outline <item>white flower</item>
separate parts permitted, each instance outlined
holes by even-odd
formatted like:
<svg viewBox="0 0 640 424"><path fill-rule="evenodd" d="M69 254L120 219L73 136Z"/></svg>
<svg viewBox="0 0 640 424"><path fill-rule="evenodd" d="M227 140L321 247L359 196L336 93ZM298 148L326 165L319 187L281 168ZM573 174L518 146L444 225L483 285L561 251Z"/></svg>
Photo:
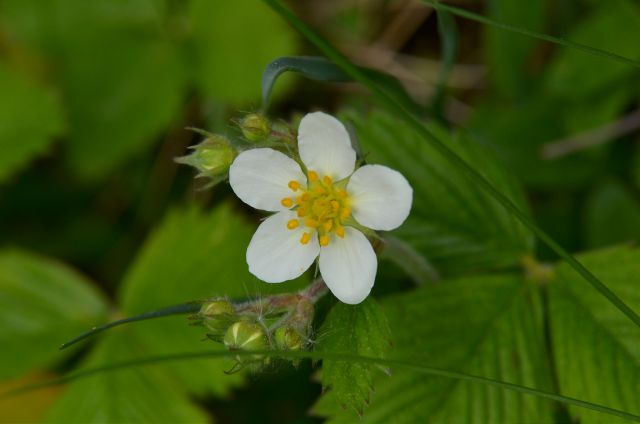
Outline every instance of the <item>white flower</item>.
<svg viewBox="0 0 640 424"><path fill-rule="evenodd" d="M306 174L295 160L273 149L259 148L243 152L234 160L229 173L230 185L240 199L255 208L276 213L262 222L249 244L246 256L250 272L263 281L275 283L296 278L306 271L319 255L319 267L324 281L336 297L344 303L357 304L365 299L373 286L377 269L376 255L369 241L357 227L378 230L391 230L401 225L409 214L412 201L412 189L405 178L398 172L380 165L366 165L355 170L356 155L345 127L336 118L321 112L308 114L301 120L298 136L299 155L306 169Z"/></svg>

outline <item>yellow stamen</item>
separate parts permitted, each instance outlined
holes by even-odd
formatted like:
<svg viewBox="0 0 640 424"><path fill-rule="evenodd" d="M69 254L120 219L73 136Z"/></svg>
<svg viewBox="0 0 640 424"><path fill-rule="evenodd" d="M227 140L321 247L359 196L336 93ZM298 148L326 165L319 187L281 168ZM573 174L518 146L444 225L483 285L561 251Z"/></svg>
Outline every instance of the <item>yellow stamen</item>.
<svg viewBox="0 0 640 424"><path fill-rule="evenodd" d="M310 233L306 232L304 232L300 240L300 243L304 245L308 244L311 238L311 237Z"/></svg>
<svg viewBox="0 0 640 424"><path fill-rule="evenodd" d="M318 228L320 224L318 221L312 218L307 218L305 221L305 225L308 227L314 228Z"/></svg>
<svg viewBox="0 0 640 424"><path fill-rule="evenodd" d="M337 193L338 197L342 198L346 198L348 195L346 191L346 190L342 189L344 190L339 190Z"/></svg>
<svg viewBox="0 0 640 424"><path fill-rule="evenodd" d="M327 186L331 186L333 183L332 179L328 176L325 175L322 180L323 184Z"/></svg>
<svg viewBox="0 0 640 424"><path fill-rule="evenodd" d="M336 235L341 238L344 238L345 232L345 231L344 227L340 226L341 227L337 227L335 230Z"/></svg>
<svg viewBox="0 0 640 424"><path fill-rule="evenodd" d="M310 182L314 182L318 180L318 174L314 171L309 171L307 175Z"/></svg>
<svg viewBox="0 0 640 424"><path fill-rule="evenodd" d="M347 206L342 209L340 213L340 218L343 219L343 220L348 218L351 214L351 208L350 208Z"/></svg>
<svg viewBox="0 0 640 424"><path fill-rule="evenodd" d="M299 221L295 219L292 219L288 221L287 226L288 229L292 230L298 227L299 225Z"/></svg>
<svg viewBox="0 0 640 424"><path fill-rule="evenodd" d="M326 191L323 187L319 186L315 188L316 195L317 194L321 195L326 193Z"/></svg>
<svg viewBox="0 0 640 424"><path fill-rule="evenodd" d="M297 181L293 180L288 183L288 187L295 192L296 191L301 187L301 184Z"/></svg>
<svg viewBox="0 0 640 424"><path fill-rule="evenodd" d="M338 201L334 200L330 201L332 209L335 213L340 207L340 203Z"/></svg>
<svg viewBox="0 0 640 424"><path fill-rule="evenodd" d="M333 225L333 221L331 220L326 220L322 225L323 229L327 232L329 232L331 229Z"/></svg>
<svg viewBox="0 0 640 424"><path fill-rule="evenodd" d="M301 207L297 209L297 216L301 218L305 216L306 214L306 209Z"/></svg>
<svg viewBox="0 0 640 424"><path fill-rule="evenodd" d="M293 200L290 198L284 198L281 200L281 204L285 207L289 208L293 206Z"/></svg>
<svg viewBox="0 0 640 424"><path fill-rule="evenodd" d="M321 246L326 246L328 245L330 240L329 236L325 235L324 235L320 237L319 241Z"/></svg>

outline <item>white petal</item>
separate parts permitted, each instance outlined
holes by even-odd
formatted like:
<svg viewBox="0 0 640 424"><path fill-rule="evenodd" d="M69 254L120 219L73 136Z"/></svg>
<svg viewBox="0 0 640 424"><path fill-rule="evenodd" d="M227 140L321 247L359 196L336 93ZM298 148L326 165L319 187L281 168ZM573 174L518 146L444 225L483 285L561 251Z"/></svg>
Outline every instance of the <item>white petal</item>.
<svg viewBox="0 0 640 424"><path fill-rule="evenodd" d="M368 295L373 287L377 270L377 261L375 253L368 239L359 231L351 227L346 227L344 239L333 235L328 245L321 248L319 264L321 273L325 282L334 295L341 301L348 304L357 304L363 301Z"/></svg>
<svg viewBox="0 0 640 424"><path fill-rule="evenodd" d="M357 221L364 226L376 230L391 230L400 226L409 214L412 203L413 190L403 175L396 171L387 167L379 165L367 165L358 169L351 177L347 186L347 191L351 200L352 213Z"/></svg>
<svg viewBox="0 0 640 424"><path fill-rule="evenodd" d="M356 154L352 147L349 135L343 124L335 118L322 112L314 112L304 116L300 123L298 134L298 141L300 157L308 169L315 171L322 176L327 175L336 181L347 177L353 172L356 158Z"/></svg>
<svg viewBox="0 0 640 424"><path fill-rule="evenodd" d="M282 211L271 216L261 223L252 238L247 249L246 258L250 272L258 278L266 282L275 283L293 279L305 272L318 256L320 249L316 231L314 232L310 241L303 245L300 240L305 230L303 226L293 230L287 229L287 221L296 218L296 213L291 211Z"/></svg>
<svg viewBox="0 0 640 424"><path fill-rule="evenodd" d="M292 180L298 181L302 186L306 186L306 178L299 166L294 160L275 150L267 148L259 148L242 152L233 162L229 171L229 180L231 188L242 201L255 208L267 211L279 211L288 209L280 204L283 198L291 197L295 194L287 185Z"/></svg>

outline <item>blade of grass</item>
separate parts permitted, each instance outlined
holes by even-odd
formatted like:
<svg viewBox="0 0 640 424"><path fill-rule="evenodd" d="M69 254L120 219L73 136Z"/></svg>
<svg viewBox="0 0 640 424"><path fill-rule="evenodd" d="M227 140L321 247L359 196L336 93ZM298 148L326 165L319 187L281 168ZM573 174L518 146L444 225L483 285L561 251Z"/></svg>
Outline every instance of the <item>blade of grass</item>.
<svg viewBox="0 0 640 424"><path fill-rule="evenodd" d="M404 120L426 141L456 168L472 181L486 191L506 209L514 215L542 241L546 244L564 260L598 291L640 328L640 317L602 282L568 252L540 228L522 211L515 204L499 191L483 176L442 142L421 122L420 118L406 109L364 74L345 56L338 51L323 38L300 20L278 0L262 0L268 5L317 48L355 80L359 82L369 89L389 110Z"/></svg>
<svg viewBox="0 0 640 424"><path fill-rule="evenodd" d="M223 357L236 358L261 356L284 359L296 359L327 360L367 363L387 367L394 367L408 369L425 374L486 385L576 406L633 421L640 422L640 416L597 404L549 392L539 390L529 387L469 374L425 366L402 360L387 359L336 352L275 351L243 351L223 352L202 351L198 352L187 352L179 354L151 356L113 363L72 372L62 377L43 382L23 386L1 393L0 398L15 396L23 393L69 382L106 372L173 361Z"/></svg>
<svg viewBox="0 0 640 424"><path fill-rule="evenodd" d="M144 313L135 316L122 319L107 323L93 328L85 332L62 344L59 348L61 350L67 348L72 345L87 338L111 328L133 322L146 320L173 315L180 314L194 313L199 311L201 307L201 302L193 302L185 304L175 305Z"/></svg>
<svg viewBox="0 0 640 424"><path fill-rule="evenodd" d="M640 69L640 61L619 55L611 52L561 38L515 26L499 22L478 14L456 7L444 4L435 0L419 0L422 2L429 5L435 9L445 11L458 16L500 29L520 34L526 36L582 51L589 54L606 58L610 60L626 64Z"/></svg>

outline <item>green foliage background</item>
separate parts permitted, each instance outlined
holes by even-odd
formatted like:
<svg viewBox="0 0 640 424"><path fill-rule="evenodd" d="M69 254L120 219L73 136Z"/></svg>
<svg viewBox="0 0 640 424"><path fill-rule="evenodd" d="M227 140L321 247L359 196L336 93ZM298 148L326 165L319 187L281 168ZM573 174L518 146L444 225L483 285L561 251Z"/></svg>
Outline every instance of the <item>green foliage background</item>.
<svg viewBox="0 0 640 424"><path fill-rule="evenodd" d="M153 355L222 349L203 338L203 332L179 316L134 324L64 352L57 345L93 325L168 305L218 295L253 297L302 288L308 280L266 286L248 273L243 254L261 215L245 209L223 184L205 192L191 171L172 162L200 137L183 128L193 126L233 136L238 133L231 120L260 107L262 70L278 56L318 54L261 0L211 1L207 0L0 0L0 351L0 392L28 383L41 382L75 369ZM285 120L317 108L335 113L354 130L367 160L400 169L414 187L414 207L406 224L392 234L435 271L428 276L409 272L392 257L381 261L373 298L356 307L337 304L330 296L318 305L315 350L385 357L500 380L640 414L640 329L532 236L513 215L356 84L317 82L286 74L278 79L268 114ZM299 19L310 24L361 65L386 71L399 79L420 108L428 129L568 250L634 310L640 312L640 249L640 168L638 67L434 11L418 1L290 1ZM263 374L224 374L234 364L228 359L194 359L109 372L0 400L0 422L293 422L608 423L619 420L601 413L484 385L328 358L322 366L279 364ZM469 0L463 8L511 25L557 36L635 60L640 59L640 6L633 1ZM412 107L411 99L394 90L397 99ZM373 73L391 91L398 86Z"/></svg>

